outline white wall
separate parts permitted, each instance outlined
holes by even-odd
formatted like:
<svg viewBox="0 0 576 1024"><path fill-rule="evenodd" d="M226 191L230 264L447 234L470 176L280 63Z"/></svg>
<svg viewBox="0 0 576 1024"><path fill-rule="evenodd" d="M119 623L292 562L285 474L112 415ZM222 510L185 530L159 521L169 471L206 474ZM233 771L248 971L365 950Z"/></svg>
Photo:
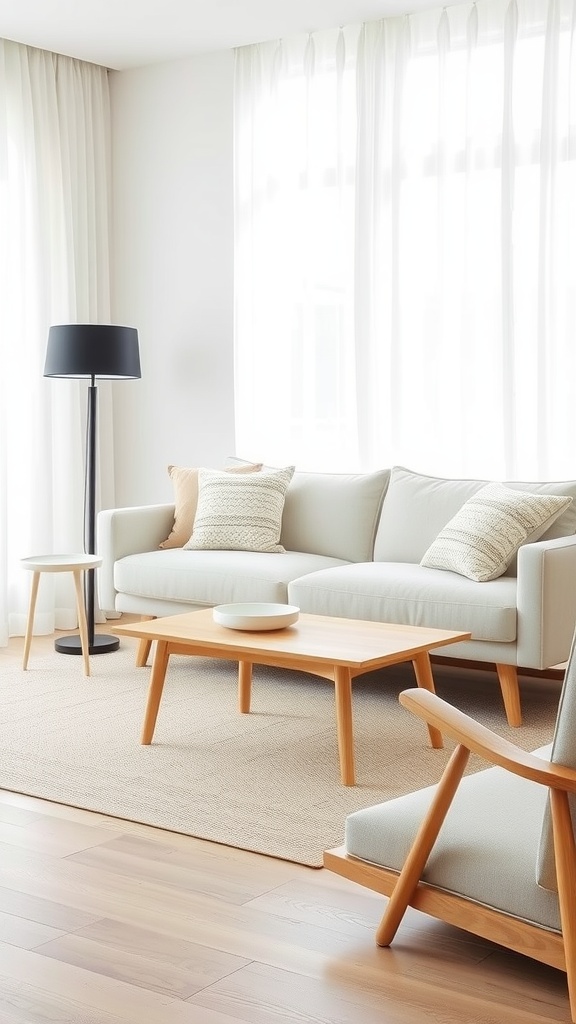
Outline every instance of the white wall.
<svg viewBox="0 0 576 1024"><path fill-rule="evenodd" d="M167 473L167 464L219 466L234 450L233 361L233 52L223 52L111 75L113 196L112 321L138 327L141 348L142 380L114 384L115 505L126 505L171 500L172 488Z"/></svg>

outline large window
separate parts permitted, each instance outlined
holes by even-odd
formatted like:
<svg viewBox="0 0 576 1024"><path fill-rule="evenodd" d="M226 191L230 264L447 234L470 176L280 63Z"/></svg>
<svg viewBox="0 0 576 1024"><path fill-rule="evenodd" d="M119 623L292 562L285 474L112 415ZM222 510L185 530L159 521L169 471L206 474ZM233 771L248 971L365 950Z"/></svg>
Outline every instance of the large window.
<svg viewBox="0 0 576 1024"><path fill-rule="evenodd" d="M236 358L238 451L247 456L311 467L359 470L401 462L423 471L524 478L576 476L576 453L570 425L576 394L576 73L573 2L536 0L527 5L489 0L236 51Z"/></svg>

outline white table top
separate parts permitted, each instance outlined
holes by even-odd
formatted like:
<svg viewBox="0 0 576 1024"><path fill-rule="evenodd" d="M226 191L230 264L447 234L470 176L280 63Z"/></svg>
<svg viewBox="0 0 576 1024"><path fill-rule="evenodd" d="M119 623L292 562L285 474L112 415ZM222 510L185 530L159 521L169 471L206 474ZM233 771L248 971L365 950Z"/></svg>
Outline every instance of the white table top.
<svg viewBox="0 0 576 1024"><path fill-rule="evenodd" d="M33 571L52 572L59 572L90 569L99 567L102 563L102 558L91 554L72 553L68 554L52 554L32 556L21 559L22 567Z"/></svg>

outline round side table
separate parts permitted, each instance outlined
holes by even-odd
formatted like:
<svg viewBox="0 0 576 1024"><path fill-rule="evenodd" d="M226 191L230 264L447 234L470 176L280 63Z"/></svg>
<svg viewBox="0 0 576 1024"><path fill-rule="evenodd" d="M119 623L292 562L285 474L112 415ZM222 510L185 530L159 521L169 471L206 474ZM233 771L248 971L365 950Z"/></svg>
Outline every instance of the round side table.
<svg viewBox="0 0 576 1024"><path fill-rule="evenodd" d="M63 572L69 572L73 573L76 595L80 638L84 664L84 672L86 676L90 675L89 649L88 632L84 599L82 591L82 573L86 570L97 568L102 564L102 558L88 554L55 554L26 557L20 561L24 569L32 570L33 574L23 656L23 670L27 669L33 629L35 608L39 582L41 573L46 572L56 573Z"/></svg>

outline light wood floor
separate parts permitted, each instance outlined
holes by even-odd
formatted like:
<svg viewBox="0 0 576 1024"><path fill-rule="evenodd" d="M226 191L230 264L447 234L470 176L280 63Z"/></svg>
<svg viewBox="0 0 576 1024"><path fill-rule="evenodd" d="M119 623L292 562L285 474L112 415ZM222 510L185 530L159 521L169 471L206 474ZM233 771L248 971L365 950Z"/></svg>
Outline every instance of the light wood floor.
<svg viewBox="0 0 576 1024"><path fill-rule="evenodd" d="M237 1024L238 1020L252 1024L402 1024L470 1022L477 1024L522 1024L569 1020L565 975L412 912L408 914L391 949L383 950L374 945L374 932L384 900L332 874L0 790L0 1024ZM0 668L21 657L23 642L19 637L0 651ZM52 647L49 638L33 638L31 659L42 644ZM98 685L82 676L79 664L79 685Z"/></svg>

